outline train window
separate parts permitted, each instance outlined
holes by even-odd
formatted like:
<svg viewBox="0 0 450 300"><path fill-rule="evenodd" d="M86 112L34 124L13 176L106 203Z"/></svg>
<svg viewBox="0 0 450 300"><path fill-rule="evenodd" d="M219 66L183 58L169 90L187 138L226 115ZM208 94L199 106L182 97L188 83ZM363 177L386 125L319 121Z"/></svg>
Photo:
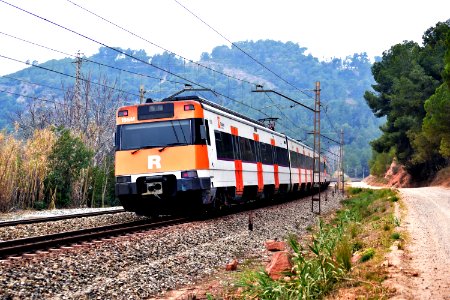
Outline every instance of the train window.
<svg viewBox="0 0 450 300"><path fill-rule="evenodd" d="M124 150L139 149L143 147L150 148L157 147L189 145L193 143L191 119L182 120L168 121L131 124L121 125L117 127L118 134L119 150Z"/></svg>
<svg viewBox="0 0 450 300"><path fill-rule="evenodd" d="M206 141L201 139L201 135L200 128L203 124L204 123L203 119L197 118L196 119L192 119L194 120L193 124L194 128L193 127L194 137L194 144L199 145L210 144L208 127L206 127L206 133L207 139ZM205 127L207 125L207 121L206 123Z"/></svg>
<svg viewBox="0 0 450 300"><path fill-rule="evenodd" d="M248 162L256 162L256 151L255 142L246 138L240 137L240 148L242 160Z"/></svg>
<svg viewBox="0 0 450 300"><path fill-rule="evenodd" d="M280 147L275 147L276 149L277 164L283 166L289 166L288 150Z"/></svg>
<svg viewBox="0 0 450 300"><path fill-rule="evenodd" d="M309 169L313 169L313 158L311 157L307 157L308 163L307 168Z"/></svg>
<svg viewBox="0 0 450 300"><path fill-rule="evenodd" d="M298 163L298 153L294 152L295 151L290 151L290 157L291 163L291 167L298 168L299 164Z"/></svg>
<svg viewBox="0 0 450 300"><path fill-rule="evenodd" d="M206 118L204 123L206 128L207 140L207 145L211 145L210 138L210 136L209 123L207 119Z"/></svg>
<svg viewBox="0 0 450 300"><path fill-rule="evenodd" d="M260 143L261 151L261 162L264 164L272 164L274 163L273 152L273 146L269 144L264 143Z"/></svg>
<svg viewBox="0 0 450 300"><path fill-rule="evenodd" d="M238 136L232 135L233 150L234 154L234 159L239 160L241 160L240 146L240 142L239 141L240 137Z"/></svg>
<svg viewBox="0 0 450 300"><path fill-rule="evenodd" d="M304 154L300 154L300 167L304 169L306 169L306 156Z"/></svg>
<svg viewBox="0 0 450 300"><path fill-rule="evenodd" d="M215 138L217 153L217 159L228 160L232 160L234 159L233 150L232 135L227 133L218 131L214 131L215 133Z"/></svg>

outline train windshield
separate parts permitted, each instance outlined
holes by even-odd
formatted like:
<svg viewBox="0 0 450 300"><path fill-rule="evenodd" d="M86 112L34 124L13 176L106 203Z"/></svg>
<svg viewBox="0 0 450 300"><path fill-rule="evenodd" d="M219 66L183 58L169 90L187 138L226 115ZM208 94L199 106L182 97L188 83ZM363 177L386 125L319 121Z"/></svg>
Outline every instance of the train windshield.
<svg viewBox="0 0 450 300"><path fill-rule="evenodd" d="M117 150L128 150L146 148L151 148L193 144L193 139L192 120L187 119L185 120L174 120L168 121L133 124L120 125L117 129L116 144Z"/></svg>

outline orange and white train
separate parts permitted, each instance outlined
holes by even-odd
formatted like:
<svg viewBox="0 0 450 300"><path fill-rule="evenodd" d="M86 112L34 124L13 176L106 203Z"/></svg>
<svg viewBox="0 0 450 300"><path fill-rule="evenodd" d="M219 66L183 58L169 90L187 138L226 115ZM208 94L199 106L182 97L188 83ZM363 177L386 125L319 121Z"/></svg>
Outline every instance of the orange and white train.
<svg viewBox="0 0 450 300"><path fill-rule="evenodd" d="M169 98L159 102L121 107L117 112L117 126L115 140L116 148L115 157L116 195L126 210L134 211L140 214L151 215L168 212L189 210L193 211L206 207L218 207L251 200L270 199L277 196L311 191L313 179L313 152L311 148L285 135L267 128L262 123L199 97L195 96ZM325 187L329 181L325 159L320 159L320 186ZM319 183L317 172L314 183Z"/></svg>

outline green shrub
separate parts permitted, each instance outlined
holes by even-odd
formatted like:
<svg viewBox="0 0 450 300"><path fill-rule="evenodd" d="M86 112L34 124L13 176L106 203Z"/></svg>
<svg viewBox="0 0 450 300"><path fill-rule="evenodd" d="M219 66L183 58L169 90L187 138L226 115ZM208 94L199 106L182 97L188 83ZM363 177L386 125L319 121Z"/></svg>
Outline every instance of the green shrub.
<svg viewBox="0 0 450 300"><path fill-rule="evenodd" d="M365 250L360 259L360 262L364 262L369 260L372 259L375 254L375 249L371 248L369 248Z"/></svg>
<svg viewBox="0 0 450 300"><path fill-rule="evenodd" d="M392 232L391 238L395 240L401 239L400 238L400 234L398 232L394 232L393 234Z"/></svg>
<svg viewBox="0 0 450 300"><path fill-rule="evenodd" d="M354 246L349 243L348 238L344 237L344 238L340 240L337 244L335 253L337 262L348 272L351 268L351 260L353 252L353 247Z"/></svg>
<svg viewBox="0 0 450 300"><path fill-rule="evenodd" d="M364 190L361 188L349 188L348 191L349 194L354 195L361 193Z"/></svg>
<svg viewBox="0 0 450 300"><path fill-rule="evenodd" d="M45 202L43 201L37 201L35 202L34 203L33 208L37 210L42 210L47 209L47 206Z"/></svg>

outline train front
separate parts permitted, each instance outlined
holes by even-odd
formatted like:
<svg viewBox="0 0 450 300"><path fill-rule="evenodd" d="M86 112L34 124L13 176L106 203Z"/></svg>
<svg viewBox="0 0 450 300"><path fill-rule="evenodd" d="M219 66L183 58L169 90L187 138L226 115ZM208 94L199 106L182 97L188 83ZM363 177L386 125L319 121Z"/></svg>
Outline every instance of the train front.
<svg viewBox="0 0 450 300"><path fill-rule="evenodd" d="M203 108L199 102L186 100L180 101L160 102L122 107L117 110L115 144L116 148L115 157L116 195L126 210L131 211L144 215L154 215L194 209L209 201L210 195L211 179L209 175L209 164L207 146L207 132L203 116Z"/></svg>

